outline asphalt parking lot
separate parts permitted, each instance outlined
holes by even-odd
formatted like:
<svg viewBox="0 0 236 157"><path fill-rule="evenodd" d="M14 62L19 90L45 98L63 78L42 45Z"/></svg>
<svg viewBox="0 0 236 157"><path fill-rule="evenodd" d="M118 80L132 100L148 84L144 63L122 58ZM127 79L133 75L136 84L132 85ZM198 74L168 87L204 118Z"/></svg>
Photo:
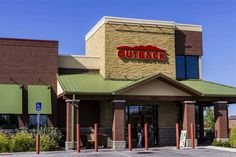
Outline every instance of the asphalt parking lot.
<svg viewBox="0 0 236 157"><path fill-rule="evenodd" d="M42 152L41 154L37 155L33 152L23 153L0 154L0 156L4 156L25 157L78 157L76 156L86 157L136 157L142 156L149 157L199 157L236 157L236 152L233 152L218 150L206 148L202 148L200 147L194 150L190 149L185 149L177 150L173 147L161 147L157 148L153 148L147 151L146 151L142 149L133 149L133 151L132 152L128 151L120 151L102 150L98 151L100 152L95 152L92 150L82 150L79 154L75 151L71 151L67 152L63 151L53 152Z"/></svg>

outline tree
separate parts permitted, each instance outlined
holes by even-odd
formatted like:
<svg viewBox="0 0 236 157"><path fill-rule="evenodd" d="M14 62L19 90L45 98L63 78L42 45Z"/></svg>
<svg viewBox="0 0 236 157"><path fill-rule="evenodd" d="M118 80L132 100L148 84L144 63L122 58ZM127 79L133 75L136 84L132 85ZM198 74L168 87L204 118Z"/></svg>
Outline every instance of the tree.
<svg viewBox="0 0 236 157"><path fill-rule="evenodd" d="M215 122L214 114L214 110L211 108L207 107L205 110L204 119L204 126L207 130L208 129L214 130Z"/></svg>

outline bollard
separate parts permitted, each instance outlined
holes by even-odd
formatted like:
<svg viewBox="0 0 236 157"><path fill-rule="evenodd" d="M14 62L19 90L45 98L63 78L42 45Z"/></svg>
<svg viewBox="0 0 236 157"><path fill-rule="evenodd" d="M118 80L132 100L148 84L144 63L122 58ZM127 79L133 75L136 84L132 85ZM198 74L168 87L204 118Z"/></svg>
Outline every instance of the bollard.
<svg viewBox="0 0 236 157"><path fill-rule="evenodd" d="M192 122L191 125L191 130L190 128L191 132L191 145L192 149L195 149L195 141L194 130L194 126Z"/></svg>
<svg viewBox="0 0 236 157"><path fill-rule="evenodd" d="M80 153L80 131L79 116L79 106L77 106L76 115L76 131L77 145L77 152Z"/></svg>
<svg viewBox="0 0 236 157"><path fill-rule="evenodd" d="M176 149L180 149L179 140L179 125L180 124L176 123Z"/></svg>
<svg viewBox="0 0 236 157"><path fill-rule="evenodd" d="M94 148L97 153L98 151L98 132L97 123L95 123L94 126L94 141L95 139L94 144Z"/></svg>
<svg viewBox="0 0 236 157"><path fill-rule="evenodd" d="M77 138L77 151L79 154L80 150L80 124L77 122L76 126L77 130L77 136L76 134Z"/></svg>
<svg viewBox="0 0 236 157"><path fill-rule="evenodd" d="M40 134L37 133L36 136L36 154L40 154Z"/></svg>
<svg viewBox="0 0 236 157"><path fill-rule="evenodd" d="M131 128L131 124L128 124L128 147L129 151L132 151L132 139Z"/></svg>
<svg viewBox="0 0 236 157"><path fill-rule="evenodd" d="M145 150L148 150L148 126L146 122L145 125L144 129L145 131L144 130L145 136Z"/></svg>

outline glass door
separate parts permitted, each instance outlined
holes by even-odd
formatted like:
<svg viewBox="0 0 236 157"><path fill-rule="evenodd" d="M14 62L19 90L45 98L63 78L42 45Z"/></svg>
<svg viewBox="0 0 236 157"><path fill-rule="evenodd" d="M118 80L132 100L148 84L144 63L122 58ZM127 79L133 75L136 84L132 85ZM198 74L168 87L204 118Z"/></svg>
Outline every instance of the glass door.
<svg viewBox="0 0 236 157"><path fill-rule="evenodd" d="M132 138L132 146L135 147L136 147L137 143L138 143L137 128L138 123L141 123L142 119L141 115L130 115L129 120L130 123L132 128L131 130Z"/></svg>
<svg viewBox="0 0 236 157"><path fill-rule="evenodd" d="M148 123L149 144L151 146L157 145L157 132L158 128L157 123L157 106L147 105L128 105L130 106L126 106L126 124L130 123L132 128L131 132L132 134L132 146L135 147L136 147L138 142L137 131L137 127L138 123L140 123L144 132L144 124L147 123ZM142 145L144 146L144 136L142 141L143 143ZM126 133L126 137L128 137L128 136L127 129Z"/></svg>

